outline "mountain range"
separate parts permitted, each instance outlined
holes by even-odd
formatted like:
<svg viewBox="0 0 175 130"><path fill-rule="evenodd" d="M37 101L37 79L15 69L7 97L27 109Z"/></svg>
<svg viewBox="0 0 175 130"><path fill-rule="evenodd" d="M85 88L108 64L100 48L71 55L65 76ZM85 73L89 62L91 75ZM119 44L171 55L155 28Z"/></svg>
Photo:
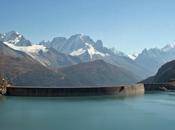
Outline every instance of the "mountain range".
<svg viewBox="0 0 175 130"><path fill-rule="evenodd" d="M107 62L124 68L129 70L133 72L137 76L141 78L139 79L143 79L149 76L156 74L156 73L161 66L167 62L168 62L175 59L175 45L173 44L168 44L166 45L162 48L158 48L144 49L141 53L137 54L128 55L120 51L113 50L103 46L103 42L100 40L94 41L88 36L82 34L78 34L72 36L68 39L61 37L54 38L53 40L45 42L44 41L40 42L40 45L43 45L49 48L54 48L58 51L67 54L78 57L84 62L92 61L98 59L102 59Z"/></svg>
<svg viewBox="0 0 175 130"><path fill-rule="evenodd" d="M0 42L0 74L2 74L12 85L29 86L83 86L92 85L90 86L99 85L107 85L128 84L133 83L137 81L134 77L132 73L119 67L110 64L105 62L102 60L97 60L92 62L82 63L75 65L70 66L72 67L66 67L57 69L57 71L54 71L46 67L36 60L34 59L29 55L21 51L18 51L11 48L2 42Z"/></svg>
<svg viewBox="0 0 175 130"><path fill-rule="evenodd" d="M175 59L175 45L171 44L169 44L164 47L159 49L160 48L145 49L139 54L135 60L136 63L145 68L145 70L149 72L149 76L154 75L156 74L158 70L162 65Z"/></svg>
<svg viewBox="0 0 175 130"><path fill-rule="evenodd" d="M62 76L58 74L49 70L49 69L45 67L31 57L25 53L20 51L14 50L6 45L4 43L0 42L0 74L1 74L10 81L10 84L17 85L27 85L29 84L37 86L41 84L41 83L44 85L56 84L57 82L61 77Z"/></svg>
<svg viewBox="0 0 175 130"><path fill-rule="evenodd" d="M23 52L41 65L50 70L54 72L60 72L60 69L64 69L68 67L73 67L71 66L92 62L98 60L102 60L111 65L113 65L122 71L120 72L126 71L134 77L135 81L140 81L148 77L153 75L157 72L159 67L168 62L175 59L175 46L170 44L160 49L158 48L144 49L140 54L136 54L128 55L120 51L114 49L108 48L104 46L102 41L100 40L95 41L87 35L81 34L77 34L72 36L68 38L62 37L56 37L49 41L42 41L36 44L33 43L20 33L13 31L9 32L0 34L0 39L5 45L14 50L19 52Z"/></svg>

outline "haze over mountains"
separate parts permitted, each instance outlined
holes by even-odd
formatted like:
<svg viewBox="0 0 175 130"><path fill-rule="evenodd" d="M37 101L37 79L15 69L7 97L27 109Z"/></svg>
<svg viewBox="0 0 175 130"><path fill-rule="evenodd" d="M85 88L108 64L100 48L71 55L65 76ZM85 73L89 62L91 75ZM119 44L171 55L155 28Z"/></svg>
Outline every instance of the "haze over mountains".
<svg viewBox="0 0 175 130"><path fill-rule="evenodd" d="M136 83L138 79L135 77L133 73L129 71L111 64L107 63L102 60L96 60L96 61L85 63L83 63L76 65L59 69L58 73L59 72L66 74L64 77L64 80L69 81L71 81L72 85L111 85L123 85Z"/></svg>
<svg viewBox="0 0 175 130"><path fill-rule="evenodd" d="M23 52L15 50L9 47L2 42L0 42L0 74L2 74L9 80L12 85L33 86L82 86L92 85L90 86L99 85L112 85L127 84L136 82L137 80L133 75L132 73L119 67L112 65L101 60L98 60L93 62L83 63L69 67L65 67L60 69L57 69L57 71L51 70L47 68L34 59L30 56Z"/></svg>
<svg viewBox="0 0 175 130"><path fill-rule="evenodd" d="M139 54L137 58L135 60L136 63L143 67L148 71L149 71L149 74L152 75L156 74L159 68L164 64L175 59L175 45L171 44L169 44L164 47L160 49L159 48L145 49L143 50L141 54Z"/></svg>
<svg viewBox="0 0 175 130"><path fill-rule="evenodd" d="M44 85L50 85L50 83L55 84L59 80L61 76L60 75L56 73L51 71L42 65L24 52L14 50L6 45L4 43L0 42L0 73L4 75L10 82L11 84L16 85L25 85L29 84L34 85L40 85L41 83Z"/></svg>
<svg viewBox="0 0 175 130"><path fill-rule="evenodd" d="M148 78L141 82L146 83L168 83L169 81L172 82L170 81L174 82L175 80L175 60L168 62L159 68L158 72L156 73L157 74Z"/></svg>
<svg viewBox="0 0 175 130"><path fill-rule="evenodd" d="M113 65L122 72L128 72L129 77L133 77L133 83L144 79L155 74L160 66L171 60L175 59L175 45L167 45L161 49L156 48L148 49L144 49L140 54L128 55L120 51L118 51L103 46L103 42L100 40L95 41L86 35L80 34L75 34L69 38L61 37L56 37L49 41L44 41L44 40L39 43L35 44L33 43L22 35L14 31L10 31L12 32L4 33L0 34L0 40L10 48L14 49L16 51L25 53L27 55L44 67L54 72L60 72L60 68L68 67L74 65L82 63L86 63L98 60L102 60L111 65ZM125 74L123 79L128 78ZM131 83L130 81L126 80L126 83ZM122 81L122 76L118 78ZM75 67L72 68L76 70Z"/></svg>

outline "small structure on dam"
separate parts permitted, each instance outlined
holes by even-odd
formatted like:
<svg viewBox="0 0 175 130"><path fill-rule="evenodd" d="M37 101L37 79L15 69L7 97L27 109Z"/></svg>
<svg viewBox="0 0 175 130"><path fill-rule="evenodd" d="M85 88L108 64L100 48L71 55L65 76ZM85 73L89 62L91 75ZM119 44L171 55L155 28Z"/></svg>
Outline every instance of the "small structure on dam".
<svg viewBox="0 0 175 130"><path fill-rule="evenodd" d="M137 84L135 85L116 86L91 86L73 87L38 87L16 86L7 87L7 91L5 95L10 96L50 96L54 97L74 96L93 96L112 95L125 96L136 95L140 95L144 94L144 85L142 84Z"/></svg>

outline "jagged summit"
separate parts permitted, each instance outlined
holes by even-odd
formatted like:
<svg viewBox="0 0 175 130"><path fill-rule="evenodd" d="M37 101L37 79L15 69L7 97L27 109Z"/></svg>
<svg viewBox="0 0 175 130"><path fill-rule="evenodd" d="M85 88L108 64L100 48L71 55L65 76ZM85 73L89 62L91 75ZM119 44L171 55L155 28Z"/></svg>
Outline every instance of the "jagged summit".
<svg viewBox="0 0 175 130"><path fill-rule="evenodd" d="M94 41L90 36L82 34L76 34L69 37L70 38L60 37L56 37L49 41L43 41L38 44L27 44L29 45L20 44L17 42L12 42L9 40L4 40L3 42L10 47L16 50L24 52L29 55L34 59L41 63L43 65L51 69L57 70L58 68L72 65L77 64L83 62L88 62L98 60L103 60L108 63L119 66L125 69L130 70L138 77L144 77L140 75L143 74L143 70L133 61L126 55L122 52L119 51L115 49L111 49L104 46L103 47L103 42L100 40ZM13 35L18 38L21 37L25 37L14 31L11 31L13 32L7 34L9 34L9 36L13 37ZM0 36L4 39L4 34L1 34ZM13 38L7 38L10 39L15 39Z"/></svg>
<svg viewBox="0 0 175 130"><path fill-rule="evenodd" d="M0 40L4 42L7 42L13 44L17 46L30 46L33 44L28 40L24 37L24 36L19 33L15 31L11 31L6 33L0 34Z"/></svg>
<svg viewBox="0 0 175 130"><path fill-rule="evenodd" d="M47 46L49 48L53 48L60 52L70 55L75 56L81 57L79 58L83 59L81 60L86 59L93 60L97 58L95 57L101 57L108 56L108 55L113 52L111 50L104 47L103 48L103 44L101 40L99 40L96 42L91 39L88 35L80 34L77 34L70 36L70 38L58 37L53 38L53 40L46 42L40 42L40 44Z"/></svg>
<svg viewBox="0 0 175 130"><path fill-rule="evenodd" d="M56 69L62 67L77 64L81 62L88 62L101 59L108 63L122 67L126 69L130 70L142 79L147 77L156 73L158 68L162 65L167 62L175 59L175 44L169 44L162 48L158 48L144 49L139 55L137 54L127 55L124 53L115 49L111 49L104 46L101 40L94 41L90 36L83 34L77 34L73 35L68 38L62 37L56 37L51 40L47 41L43 41L38 44L33 44L22 35L20 33L13 31L9 32L0 34L0 41L3 41L7 45L12 48L16 50L24 52L29 55L33 58L41 63L42 65Z"/></svg>
<svg viewBox="0 0 175 130"><path fill-rule="evenodd" d="M175 48L175 44L168 44L161 49L161 50L165 51L169 51Z"/></svg>

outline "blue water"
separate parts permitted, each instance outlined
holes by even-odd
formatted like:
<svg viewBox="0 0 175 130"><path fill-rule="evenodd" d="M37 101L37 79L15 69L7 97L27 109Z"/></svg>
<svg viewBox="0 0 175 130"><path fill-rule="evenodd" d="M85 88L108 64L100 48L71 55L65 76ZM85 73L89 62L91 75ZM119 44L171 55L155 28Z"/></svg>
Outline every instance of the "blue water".
<svg viewBox="0 0 175 130"><path fill-rule="evenodd" d="M35 97L0 97L0 130L175 130L175 92L167 92L161 93L155 92L157 93L149 93L142 96L138 96L122 98L115 97L111 96L99 97L85 97L63 98L57 98Z"/></svg>

